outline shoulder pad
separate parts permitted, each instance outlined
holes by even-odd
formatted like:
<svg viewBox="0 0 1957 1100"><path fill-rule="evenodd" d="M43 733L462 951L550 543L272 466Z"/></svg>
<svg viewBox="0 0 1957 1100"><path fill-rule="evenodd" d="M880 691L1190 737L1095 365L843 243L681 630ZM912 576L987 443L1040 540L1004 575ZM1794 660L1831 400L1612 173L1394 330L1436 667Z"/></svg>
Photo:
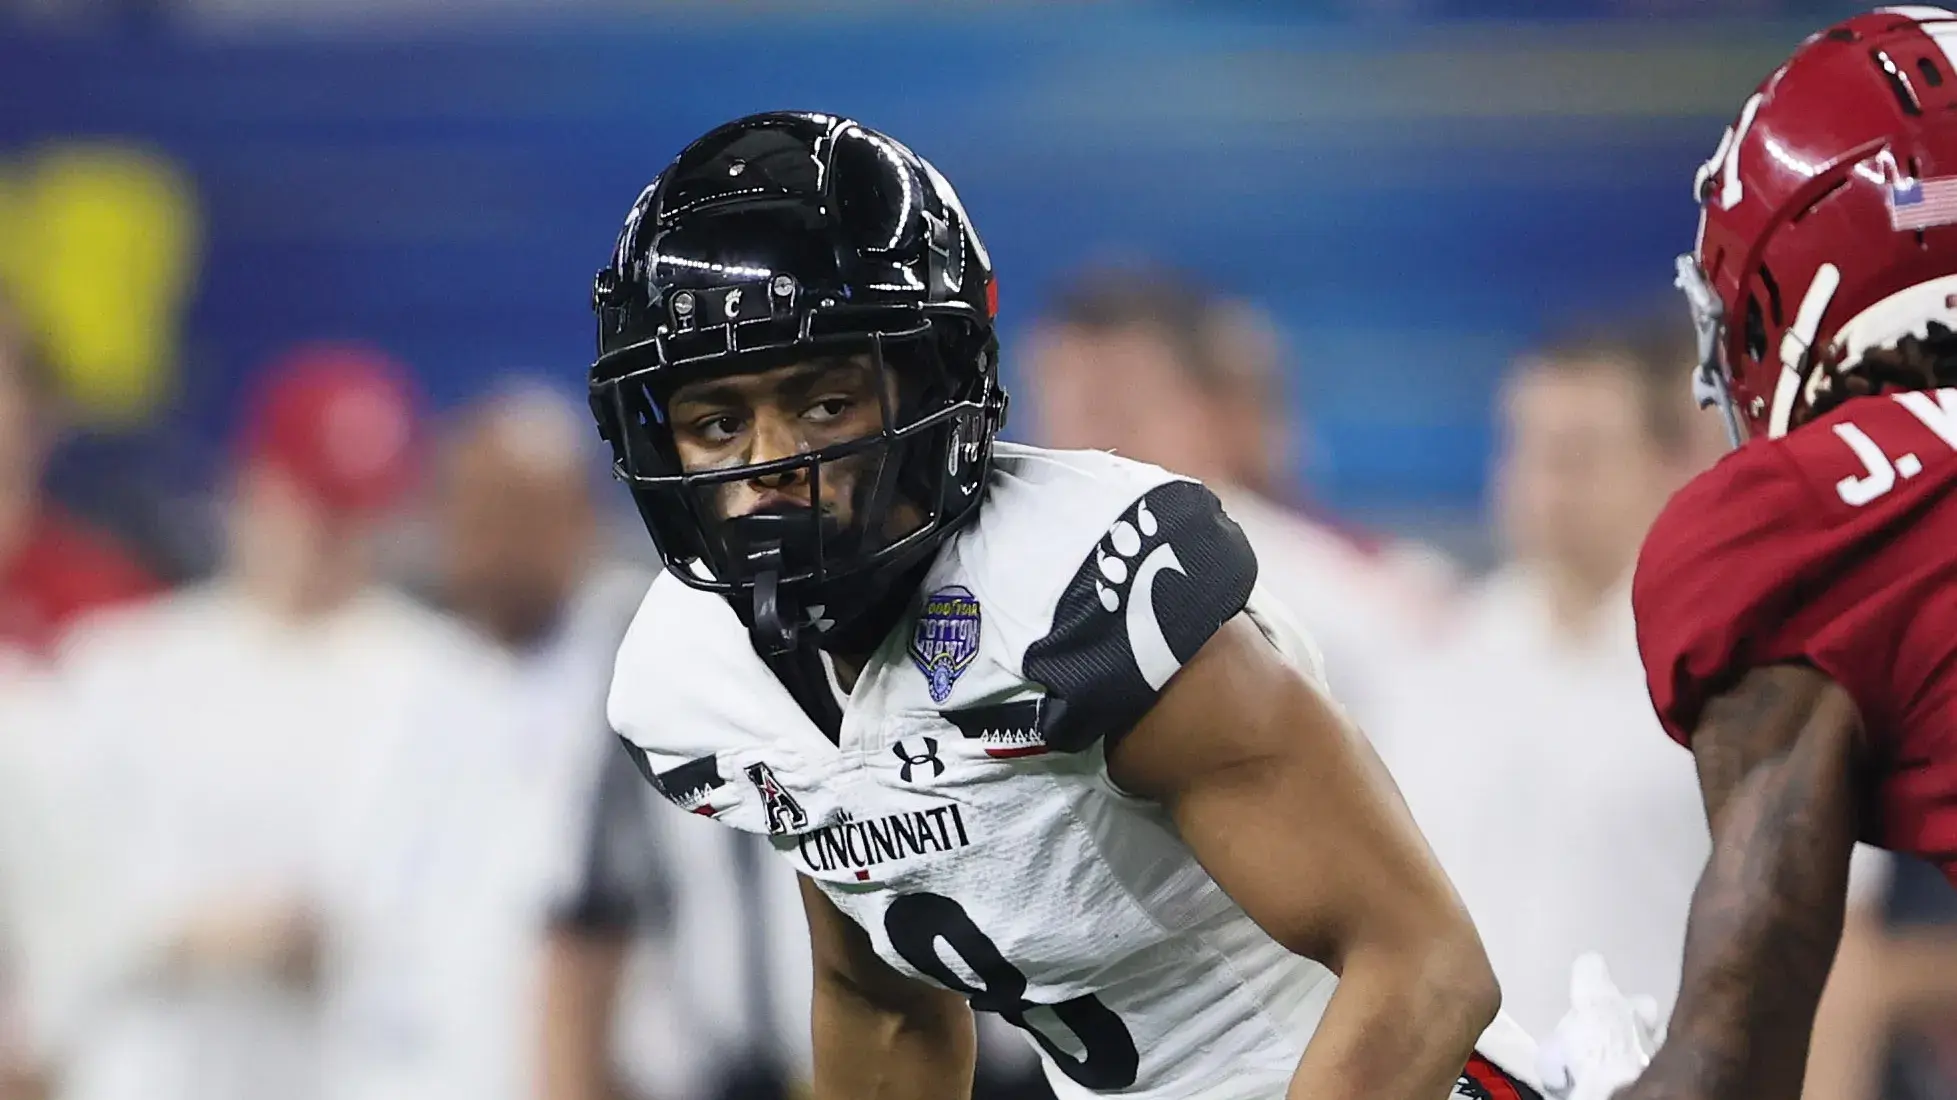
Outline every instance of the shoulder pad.
<svg viewBox="0 0 1957 1100"><path fill-rule="evenodd" d="M613 730L646 758L636 762L657 775L724 750L765 743L809 720L753 651L746 632L724 599L689 587L664 572L652 584L619 649L607 702L607 719Z"/></svg>
<svg viewBox="0 0 1957 1100"><path fill-rule="evenodd" d="M1147 712L1168 680L1227 621L1243 610L1256 578L1256 559L1242 533L1204 486L1145 465L1102 455L1055 454L1070 472L1018 487L1019 502L980 533L987 588L1015 593L998 617L1012 634L1024 678L1045 688L1049 704L1042 724L1047 744L1062 751L1081 751L1104 739L1122 736ZM1034 567L1021 577L999 577L1000 570L1030 558ZM1008 552L1016 546L1028 547L1026 558ZM1022 537L998 537L1023 526Z"/></svg>

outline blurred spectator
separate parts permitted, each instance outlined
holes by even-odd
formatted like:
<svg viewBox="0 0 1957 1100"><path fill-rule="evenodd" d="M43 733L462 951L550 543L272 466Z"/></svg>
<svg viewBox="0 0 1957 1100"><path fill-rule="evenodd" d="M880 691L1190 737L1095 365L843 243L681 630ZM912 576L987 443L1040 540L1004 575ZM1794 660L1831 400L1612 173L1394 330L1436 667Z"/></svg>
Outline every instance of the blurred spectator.
<svg viewBox="0 0 1957 1100"><path fill-rule="evenodd" d="M63 631L88 612L150 595L156 587L150 576L117 546L73 521L43 495L43 465L55 432L53 381L32 345L23 325L0 297L0 648L16 647L42 656L49 653Z"/></svg>
<svg viewBox="0 0 1957 1100"><path fill-rule="evenodd" d="M1860 1100L1878 1095L1883 1100L1950 1100L1957 1095L1957 893L1939 869L1911 857L1888 856L1880 888L1860 890L1867 900L1851 923L1828 995L1838 1000L1846 993L1860 1016L1851 1020L1838 1010L1818 1019L1812 1068L1804 1095L1819 1100ZM1840 989L1841 978L1859 979L1860 989ZM1817 1076L1830 1070L1848 1075L1831 1079Z"/></svg>
<svg viewBox="0 0 1957 1100"><path fill-rule="evenodd" d="M1643 533L1671 492L1721 449L1717 418L1692 409L1687 382L1694 353L1689 331L1655 321L1581 335L1526 357L1511 371L1501 395L1502 440L1494 476L1495 516L1510 559L1472 592L1441 651L1400 668L1401 684L1389 716L1387 762L1433 847L1474 914L1504 989L1504 1009L1534 1034L1546 1036L1567 1008L1570 965L1585 950L1601 950L1623 989L1656 996L1667 1014L1676 992L1688 902L1709 848L1690 754L1669 742L1650 713L1634 638L1628 583Z"/></svg>
<svg viewBox="0 0 1957 1100"><path fill-rule="evenodd" d="M1813 1100L1950 1100L1957 1097L1957 893L1940 870L1920 860L1858 845L1851 867L1843 937L1816 1019L1803 1095Z"/></svg>
<svg viewBox="0 0 1957 1100"><path fill-rule="evenodd" d="M24 965L50 941L49 933L71 914L69 891L77 857L86 858L85 847L74 842L85 834L88 822L61 812L58 756L63 741L45 712L49 694L44 664L19 652L0 649L0 942L6 982L0 1001L0 1100L40 1100L47 1095L47 1081L33 1037L35 1027L27 1008L35 999L33 987L47 968Z"/></svg>
<svg viewBox="0 0 1957 1100"><path fill-rule="evenodd" d="M1271 590L1322 648L1333 691L1365 724L1388 691L1435 591L1336 530L1285 508L1272 499L1289 448L1286 406L1278 390L1279 356L1275 332L1262 316L1243 304L1223 301L1172 273L1144 268L1083 270L1061 289L1033 332L1025 369L1041 444L1065 448L1106 448L1201 480L1215 492L1258 551L1261 584Z"/></svg>
<svg viewBox="0 0 1957 1100"><path fill-rule="evenodd" d="M550 1100L604 1100L626 1095L675 1100L785 1096L796 1079L805 1079L807 947L793 875L766 851L766 840L694 822L656 796L608 727L604 708L618 643L650 581L649 573L606 564L593 479L594 448L585 411L539 388L512 387L465 411L443 461L440 501L440 599L519 659L524 720L533 733L523 752L558 865L548 913L536 918L547 929L540 1008L532 1023L542 1045L537 1092Z"/></svg>
<svg viewBox="0 0 1957 1100"><path fill-rule="evenodd" d="M586 835L595 830L634 856L649 847L651 793L605 724L604 704L617 645L651 578L643 572L607 565L602 544L587 413L554 393L529 383L507 386L462 410L443 448L437 485L435 597L514 659L517 679L516 713L524 734L506 764L525 784L521 802L488 807L479 831L504 838L493 851L532 850L540 873L521 885L506 916L521 923L526 939L511 955L523 968L523 980L477 1011L504 1011L514 1030L482 1056L503 1066L512 1086L496 1095L609 1096L609 998L616 972L598 973L602 992L590 990L595 969L564 923L626 921L662 884L643 858L612 868L611 894L551 913L562 894L601 888L565 885L564 878L586 879ZM557 930L539 982L534 963L548 926ZM622 775L599 779L613 764ZM588 804L602 790L596 813Z"/></svg>
<svg viewBox="0 0 1957 1100"><path fill-rule="evenodd" d="M46 496L43 476L47 454L56 434L54 383L24 325L5 298L0 296L0 667L0 718L1 729L19 738L0 751L0 765L15 788L8 797L18 806L37 795L19 787L41 773L27 766L32 756L50 746L30 745L32 725L18 696L39 692L19 665L23 660L50 657L63 633L89 613L151 596L157 588L153 579L112 541L82 526ZM0 958L0 1090L0 1097L32 1096L38 1087L38 1072L24 1046L19 967L25 929L7 929L8 958ZM0 873L0 892L22 888L19 876ZM45 892L53 888L43 882L33 888ZM0 895L0 905L19 901Z"/></svg>
<svg viewBox="0 0 1957 1100"><path fill-rule="evenodd" d="M581 869L553 916L547 959L549 990L545 1036L549 1069L545 1100L779 1100L804 1094L809 1074L809 946L793 873L767 850L765 837L738 835L664 804L647 812L648 786L622 750L606 752L592 799Z"/></svg>
<svg viewBox="0 0 1957 1100"><path fill-rule="evenodd" d="M429 743L453 761L494 725L498 702L486 648L374 584L371 565L378 524L413 475L413 407L398 367L368 352L327 348L301 352L268 371L240 442L224 566L214 582L96 622L75 635L59 669L57 702L44 711L67 746L62 830L85 826L97 849L86 864L86 901L60 939L28 961L50 971L34 988L35 1037L58 1073L58 1095L85 1100L203 1100L321 1095L319 975L333 975L334 1009L380 1027L393 1022L363 1000L346 957L369 940L349 920L374 909L347 892L387 869L419 873L410 853L365 849L367 790L402 744ZM423 888L422 876L404 874L396 885Z"/></svg>

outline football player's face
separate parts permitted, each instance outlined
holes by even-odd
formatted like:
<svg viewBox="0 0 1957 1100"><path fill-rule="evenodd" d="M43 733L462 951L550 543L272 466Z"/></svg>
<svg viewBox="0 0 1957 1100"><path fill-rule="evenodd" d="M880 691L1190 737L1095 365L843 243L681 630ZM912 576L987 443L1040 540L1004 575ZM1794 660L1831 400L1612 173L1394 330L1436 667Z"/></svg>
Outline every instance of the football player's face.
<svg viewBox="0 0 1957 1100"><path fill-rule="evenodd" d="M715 378L681 386L669 401L668 410L676 451L685 472L697 473L772 462L875 435L883 428L883 406L897 401L892 375L878 369L868 354L810 360L752 374ZM819 501L811 500L811 475L807 468L721 484L712 491L712 504L722 520L781 509L817 506L841 523L850 523L857 484L874 473L879 457L873 450L822 464Z"/></svg>

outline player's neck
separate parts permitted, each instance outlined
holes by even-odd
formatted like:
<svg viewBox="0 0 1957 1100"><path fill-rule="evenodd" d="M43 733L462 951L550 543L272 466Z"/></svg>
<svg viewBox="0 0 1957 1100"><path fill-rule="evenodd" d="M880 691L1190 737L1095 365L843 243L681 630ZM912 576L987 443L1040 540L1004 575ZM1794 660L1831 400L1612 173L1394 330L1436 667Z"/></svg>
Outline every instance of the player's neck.
<svg viewBox="0 0 1957 1100"><path fill-rule="evenodd" d="M1598 568L1583 569L1567 566L1544 565L1537 569L1546 599L1551 632L1559 639L1575 644L1587 643L1594 639L1607 617L1616 593L1623 579L1622 571Z"/></svg>
<svg viewBox="0 0 1957 1100"><path fill-rule="evenodd" d="M868 661L868 655L855 655L831 654L832 665L838 684L846 694L853 692L855 684Z"/></svg>
<svg viewBox="0 0 1957 1100"><path fill-rule="evenodd" d="M367 579L360 562L351 554L313 553L270 553L267 548L254 548L255 552L233 553L228 569L230 580L251 602L276 621L297 625L331 616L366 589Z"/></svg>
<svg viewBox="0 0 1957 1100"><path fill-rule="evenodd" d="M857 677L907 615L918 593L919 583L934 558L928 556L903 568L893 576L859 595L861 614L844 617L845 621L835 630L824 636L822 647L829 655L840 685L846 692L852 690Z"/></svg>

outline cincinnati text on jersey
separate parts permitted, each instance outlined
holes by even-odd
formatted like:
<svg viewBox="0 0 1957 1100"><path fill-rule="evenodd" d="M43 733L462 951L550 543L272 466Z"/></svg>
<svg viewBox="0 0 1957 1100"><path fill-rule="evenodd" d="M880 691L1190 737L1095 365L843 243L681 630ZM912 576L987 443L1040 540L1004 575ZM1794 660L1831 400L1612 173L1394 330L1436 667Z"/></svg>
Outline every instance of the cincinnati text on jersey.
<svg viewBox="0 0 1957 1100"><path fill-rule="evenodd" d="M958 804L949 803L925 809L907 811L859 821L845 814L836 823L798 836L798 848L803 861L814 872L854 871L857 881L870 880L870 868L932 854L965 848L972 844Z"/></svg>

